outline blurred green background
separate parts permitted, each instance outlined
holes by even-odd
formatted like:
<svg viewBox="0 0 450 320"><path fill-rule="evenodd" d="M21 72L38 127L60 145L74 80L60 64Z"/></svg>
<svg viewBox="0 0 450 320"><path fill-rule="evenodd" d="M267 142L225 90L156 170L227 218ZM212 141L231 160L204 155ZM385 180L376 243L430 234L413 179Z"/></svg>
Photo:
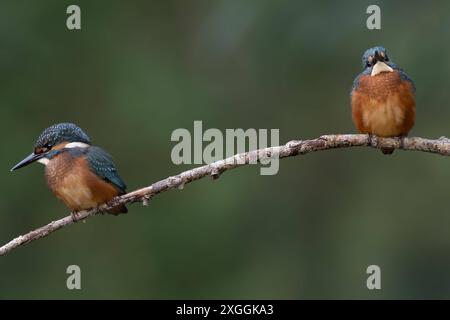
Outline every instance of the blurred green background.
<svg viewBox="0 0 450 320"><path fill-rule="evenodd" d="M202 120L204 128L280 128L280 142L332 133L355 133L350 114L349 92L354 76L360 72L362 51L375 45L384 45L392 57L415 81L417 88L417 120L412 135L434 138L450 134L449 124L450 25L448 1L419 2L355 1L324 2L314 1L224 0L182 1L44 1L4 0L0 2L0 140L2 148L0 163L0 243L68 214L67 210L46 188L42 166L36 164L13 173L8 170L31 151L36 137L50 124L66 121L78 123L97 144L111 153L130 191L194 166L190 165L175 166L170 160L172 130L179 128L193 129L193 120ZM278 176L259 176L259 166L249 166L225 173L218 181L204 179L156 197L147 209L139 204L129 205L129 215L93 217L0 257L0 298L133 298L142 299L253 298L298 299L321 298L450 298L450 214L449 210L450 162L447 158L429 154L396 151L392 156L384 156L377 150L364 148L323 152L282 160ZM77 3L82 9L82 31L66 30L67 5ZM366 7L377 3L382 9L382 30L369 31L366 27ZM382 269L382 291L369 291L366 287L366 268L373 263ZM66 289L66 268L75 263L82 269L82 291Z"/></svg>

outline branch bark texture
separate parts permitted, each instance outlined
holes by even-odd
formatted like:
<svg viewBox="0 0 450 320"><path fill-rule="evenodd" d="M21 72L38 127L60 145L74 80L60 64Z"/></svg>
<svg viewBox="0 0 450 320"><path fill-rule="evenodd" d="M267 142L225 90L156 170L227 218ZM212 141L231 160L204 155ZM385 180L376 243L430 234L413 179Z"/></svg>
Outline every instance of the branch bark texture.
<svg viewBox="0 0 450 320"><path fill-rule="evenodd" d="M446 156L450 156L450 140L445 137L433 140L418 137L390 138L384 138L362 134L336 134L334 135L324 135L318 138L306 140L293 140L284 145L246 152L206 165L188 170L174 176L169 177L121 196L115 198L108 203L93 209L82 211L77 214L79 220L83 220L119 205L140 202L147 206L152 197L160 193L177 188L181 189L187 184L196 180L209 176L216 179L225 171L259 161L263 162L273 158L283 158L302 155L312 152L332 149L354 147L390 148L403 150L428 152ZM3 255L23 245L44 237L57 230L75 222L70 215L61 219L51 222L44 226L29 232L14 239L0 247L0 255Z"/></svg>

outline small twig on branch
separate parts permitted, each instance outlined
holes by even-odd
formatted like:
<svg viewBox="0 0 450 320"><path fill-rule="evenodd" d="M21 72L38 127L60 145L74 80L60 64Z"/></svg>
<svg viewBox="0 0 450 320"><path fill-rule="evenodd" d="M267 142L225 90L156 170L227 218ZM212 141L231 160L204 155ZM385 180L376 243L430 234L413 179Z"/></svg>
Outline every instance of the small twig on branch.
<svg viewBox="0 0 450 320"><path fill-rule="evenodd" d="M246 152L206 165L185 171L177 175L166 178L151 185L115 198L108 203L94 209L82 211L77 214L79 221L120 205L138 202L148 205L151 198L160 193L177 188L182 189L184 185L207 176L217 179L224 171L242 166L251 163L253 159L266 160L273 158L283 158L300 155L316 151L340 148L355 147L389 148L416 151L428 152L446 156L450 156L450 140L444 137L434 140L417 137L391 138L384 138L362 134L340 134L336 135L325 135L315 139L291 141L284 145ZM3 255L20 246L44 237L53 232L74 222L71 215L56 221L53 221L46 225L14 239L0 248L0 255Z"/></svg>

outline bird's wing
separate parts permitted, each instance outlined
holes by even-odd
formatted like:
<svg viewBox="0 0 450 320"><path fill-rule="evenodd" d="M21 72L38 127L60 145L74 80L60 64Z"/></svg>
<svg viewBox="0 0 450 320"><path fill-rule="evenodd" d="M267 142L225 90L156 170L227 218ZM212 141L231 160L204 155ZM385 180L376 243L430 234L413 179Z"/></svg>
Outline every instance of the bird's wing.
<svg viewBox="0 0 450 320"><path fill-rule="evenodd" d="M352 94L353 92L357 87L359 83L359 80L362 74L360 74L356 76L353 82L352 86L351 91L350 93Z"/></svg>
<svg viewBox="0 0 450 320"><path fill-rule="evenodd" d="M91 169L95 174L103 179L108 181L114 185L118 189L123 193L125 193L126 185L118 174L116 168L114 164L111 156L105 151L98 147L93 146L83 149L85 155Z"/></svg>
<svg viewBox="0 0 450 320"><path fill-rule="evenodd" d="M365 75L370 75L371 69L372 68L366 68L364 71L356 76L353 82L350 94L351 96L356 88L357 90L357 88L359 84L360 78Z"/></svg>

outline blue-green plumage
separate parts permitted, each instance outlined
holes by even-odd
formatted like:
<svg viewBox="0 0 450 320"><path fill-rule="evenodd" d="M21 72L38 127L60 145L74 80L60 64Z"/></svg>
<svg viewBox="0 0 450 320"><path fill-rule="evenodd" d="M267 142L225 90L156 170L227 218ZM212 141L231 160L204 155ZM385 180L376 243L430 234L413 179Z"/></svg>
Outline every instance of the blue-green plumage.
<svg viewBox="0 0 450 320"><path fill-rule="evenodd" d="M118 174L114 164L111 156L107 152L100 148L95 146L93 146L80 150L84 151L91 169L96 175L109 182L113 184L121 193L125 193L126 185Z"/></svg>
<svg viewBox="0 0 450 320"><path fill-rule="evenodd" d="M35 148L40 148L45 147L50 148L56 145L61 142L80 142L88 144L91 144L90 139L86 133L79 127L72 123L60 123L51 126L44 130L41 135L37 139L35 144Z"/></svg>

